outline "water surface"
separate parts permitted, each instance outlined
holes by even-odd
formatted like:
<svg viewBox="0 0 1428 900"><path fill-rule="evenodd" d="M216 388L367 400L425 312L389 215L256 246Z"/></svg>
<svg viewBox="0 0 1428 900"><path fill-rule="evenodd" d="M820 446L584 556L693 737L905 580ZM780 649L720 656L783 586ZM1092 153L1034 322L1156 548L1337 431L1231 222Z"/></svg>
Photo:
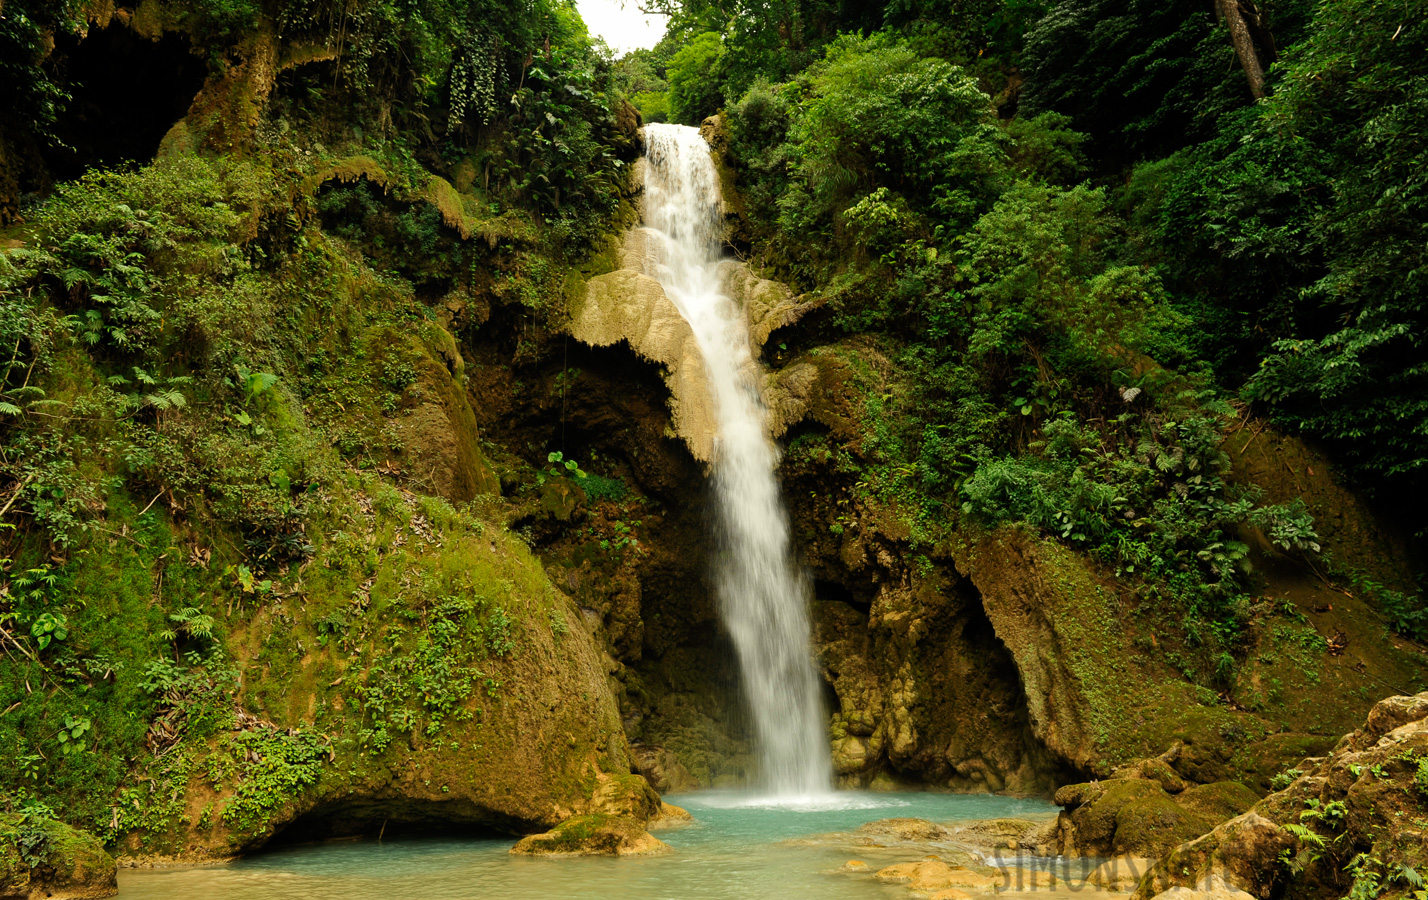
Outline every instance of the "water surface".
<svg viewBox="0 0 1428 900"><path fill-rule="evenodd" d="M676 852L664 856L632 859L588 858L543 859L509 856L513 839L420 839L332 843L288 848L221 865L172 869L120 871L120 900L505 900L547 900L564 897L599 900L907 900L906 888L880 885L868 876L855 877L835 871L854 854L844 846L796 841L829 832L850 831L867 822L890 817L915 817L940 821L1001 817L1042 817L1055 809L1044 801L985 796L843 792L803 805L769 805L738 795L714 792L666 798L694 814L695 824L657 832Z"/></svg>

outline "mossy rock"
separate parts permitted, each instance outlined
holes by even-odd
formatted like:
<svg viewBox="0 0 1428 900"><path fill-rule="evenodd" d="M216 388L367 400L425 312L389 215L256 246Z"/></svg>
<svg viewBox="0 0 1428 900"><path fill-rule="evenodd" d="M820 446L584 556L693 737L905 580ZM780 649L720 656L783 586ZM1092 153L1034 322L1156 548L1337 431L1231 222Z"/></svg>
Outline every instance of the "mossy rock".
<svg viewBox="0 0 1428 900"><path fill-rule="evenodd" d="M647 832L642 820L628 816L611 816L600 814L593 814L569 818L550 831L523 838L510 852L517 855L567 856L646 856L669 852L670 848Z"/></svg>
<svg viewBox="0 0 1428 900"><path fill-rule="evenodd" d="M1071 826L1073 847L1063 848L1086 855L1109 856L1128 854L1158 856L1249 809L1258 799L1252 791L1232 781L1190 787L1172 796L1157 781L1139 778L1126 778L1064 787L1056 793L1056 802L1068 808L1062 819Z"/></svg>
<svg viewBox="0 0 1428 900"><path fill-rule="evenodd" d="M117 893L116 864L96 837L50 818L19 813L0 815L0 897L9 898L47 897L56 900L109 897Z"/></svg>

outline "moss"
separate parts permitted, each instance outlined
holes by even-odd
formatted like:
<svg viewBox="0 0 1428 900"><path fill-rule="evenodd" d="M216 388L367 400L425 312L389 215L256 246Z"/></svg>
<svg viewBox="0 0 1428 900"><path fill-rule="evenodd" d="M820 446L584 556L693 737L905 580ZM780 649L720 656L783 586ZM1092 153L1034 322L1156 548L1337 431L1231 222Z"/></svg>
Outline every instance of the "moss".
<svg viewBox="0 0 1428 900"><path fill-rule="evenodd" d="M43 811L32 807L26 811L0 814L0 896L15 897L39 896L61 898L110 896L117 892L117 872L115 863L96 838L56 820Z"/></svg>

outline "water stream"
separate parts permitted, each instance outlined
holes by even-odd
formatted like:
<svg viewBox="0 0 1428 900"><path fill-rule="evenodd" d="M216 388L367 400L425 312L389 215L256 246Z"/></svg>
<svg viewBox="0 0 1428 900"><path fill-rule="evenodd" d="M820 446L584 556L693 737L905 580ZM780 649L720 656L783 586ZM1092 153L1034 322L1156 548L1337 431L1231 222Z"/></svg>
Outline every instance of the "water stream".
<svg viewBox="0 0 1428 900"><path fill-rule="evenodd" d="M668 855L644 858L534 858L509 856L512 838L434 838L326 843L285 848L215 866L121 870L119 900L390 900L545 900L575 897L592 900L911 900L905 886L879 884L870 874L850 875L838 869L852 857L873 867L920 858L922 852L862 845L856 838L813 838L828 832L850 832L866 821L905 816L947 820L1012 816L1049 817L1054 807L1044 801L980 795L837 793L826 804L795 807L757 804L748 798L711 792L667 799L687 807L696 817L695 824L658 833L675 851ZM1067 864L1067 873L1073 876L1086 867Z"/></svg>
<svg viewBox="0 0 1428 900"><path fill-rule="evenodd" d="M716 591L722 618L732 637L756 734L763 789L795 804L826 794L833 785L824 710L811 654L806 580L790 555L788 520L775 473L779 452L768 436L766 411L755 381L760 371L752 355L746 317L721 287L723 221L718 177L706 143L695 127L655 124L645 127L647 158L643 219L658 248L657 280L691 327L701 351L718 425L711 479L721 534L716 567Z"/></svg>

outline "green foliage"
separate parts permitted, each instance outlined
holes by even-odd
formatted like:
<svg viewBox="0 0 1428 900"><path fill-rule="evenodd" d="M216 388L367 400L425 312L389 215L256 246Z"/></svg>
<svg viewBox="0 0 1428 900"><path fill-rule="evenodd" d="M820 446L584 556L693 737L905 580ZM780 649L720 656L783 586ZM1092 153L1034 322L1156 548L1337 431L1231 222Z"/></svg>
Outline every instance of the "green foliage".
<svg viewBox="0 0 1428 900"><path fill-rule="evenodd" d="M1077 130L1094 135L1101 155L1118 164L1163 154L1214 135L1220 116L1253 100L1225 28L1208 5L1186 0L1150 4L1136 0L1060 0L1028 30L1020 59L1026 79L1022 102L1032 111L1054 111L1070 115ZM1306 3L1289 3L1272 6L1266 21L1281 43L1295 36Z"/></svg>
<svg viewBox="0 0 1428 900"><path fill-rule="evenodd" d="M1163 200L1159 241L1175 283L1201 295L1223 343L1235 352L1228 375L1247 378L1245 394L1287 426L1331 442L1366 488L1418 494L1428 462L1422 451L1428 412L1420 340L1425 325L1422 283L1427 212L1424 176L1428 156L1413 136L1428 109L1424 72L1428 35L1419 19L1405 20L1400 11L1384 4L1337 0L1318 4L1307 38L1285 52L1275 95L1243 115L1227 118L1219 136L1176 163L1171 186Z"/></svg>
<svg viewBox="0 0 1428 900"><path fill-rule="evenodd" d="M669 122L671 117L668 92L664 91L643 91L630 95L630 100L640 113L643 120L647 123L654 123Z"/></svg>
<svg viewBox="0 0 1428 900"><path fill-rule="evenodd" d="M719 82L719 66L723 52L723 42L720 33L707 32L693 38L669 60L667 70L669 115L677 122L694 125L718 111L724 101Z"/></svg>
<svg viewBox="0 0 1428 900"><path fill-rule="evenodd" d="M375 663L368 673L365 686L359 691L366 726L359 739L375 755L385 751L395 736L422 735L429 739L440 733L448 717L469 718L472 713L462 707L480 685L493 697L500 683L471 663L484 656L506 656L514 650L513 622L505 610L478 596L441 596L419 620L417 633L411 638L403 627L388 632L392 653Z"/></svg>
<svg viewBox="0 0 1428 900"><path fill-rule="evenodd" d="M290 733L267 729L242 732L226 739L206 763L208 776L217 785L237 778L237 790L222 811L222 820L240 833L252 833L263 828L275 812L291 801L294 795L316 782L332 753L329 741L321 735L307 731Z"/></svg>

